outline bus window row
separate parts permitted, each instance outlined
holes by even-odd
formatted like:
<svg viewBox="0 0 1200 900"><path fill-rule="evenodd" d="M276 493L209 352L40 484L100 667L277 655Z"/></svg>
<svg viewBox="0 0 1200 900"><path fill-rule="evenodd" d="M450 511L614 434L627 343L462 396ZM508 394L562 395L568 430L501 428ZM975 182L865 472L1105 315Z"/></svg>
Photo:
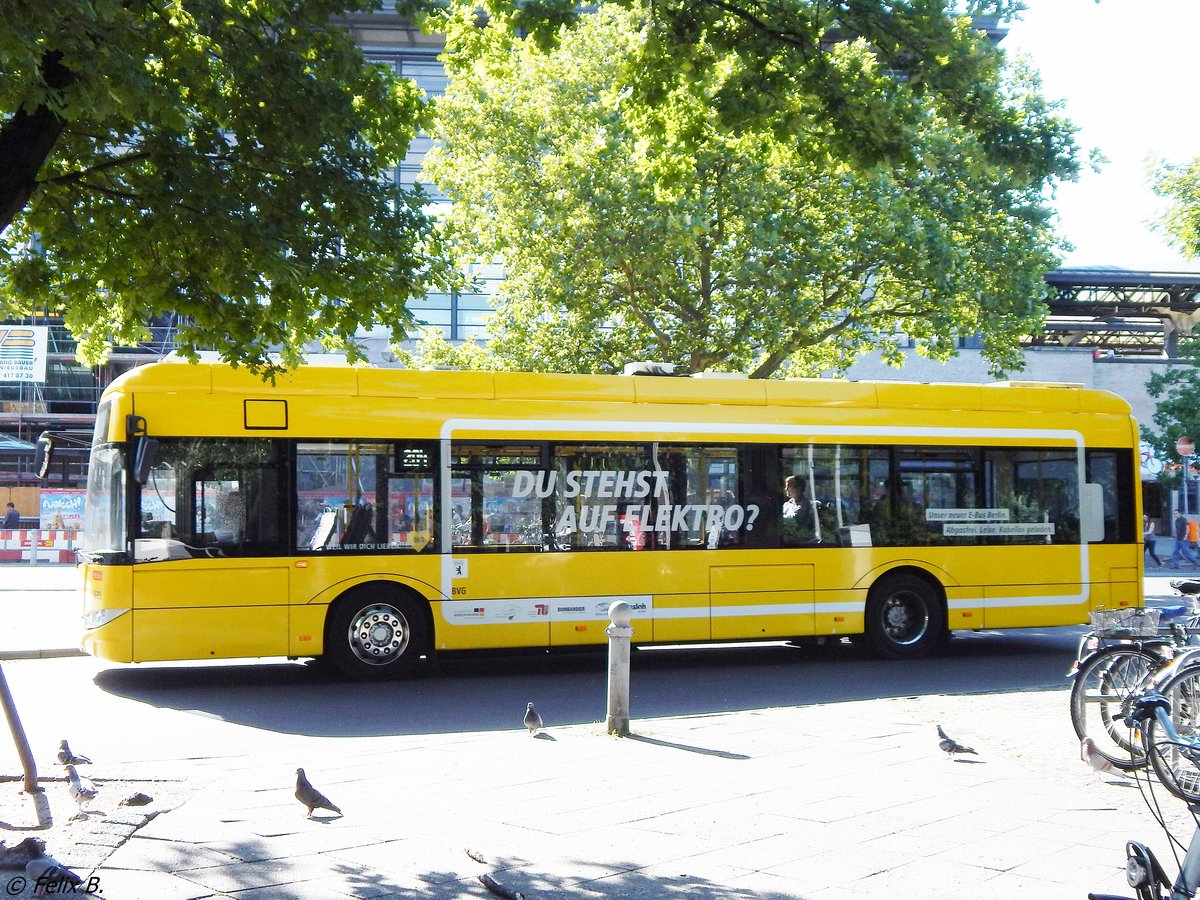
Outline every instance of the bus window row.
<svg viewBox="0 0 1200 900"><path fill-rule="evenodd" d="M448 503L442 503L440 450L437 441L163 439L148 479L133 488L140 559L211 555L338 553L637 551L697 549L1077 543L1080 536L1079 460L1074 448L936 447L801 443L533 442L456 442L450 446ZM1136 541L1132 461L1127 452L1092 448L1085 452L1085 479L1101 487L1105 542ZM443 508L451 520L438 521Z"/></svg>

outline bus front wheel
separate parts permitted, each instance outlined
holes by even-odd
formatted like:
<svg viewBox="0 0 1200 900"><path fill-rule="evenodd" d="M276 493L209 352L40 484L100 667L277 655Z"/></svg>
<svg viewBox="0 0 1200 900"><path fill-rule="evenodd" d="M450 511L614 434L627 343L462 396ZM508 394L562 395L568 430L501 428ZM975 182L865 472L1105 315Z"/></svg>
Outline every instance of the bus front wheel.
<svg viewBox="0 0 1200 900"><path fill-rule="evenodd" d="M357 679L400 677L409 673L428 646L426 619L419 605L414 599L396 592L369 589L350 592L339 600L330 615L325 642L325 654L329 662L343 675Z"/></svg>
<svg viewBox="0 0 1200 900"><path fill-rule="evenodd" d="M893 659L916 658L928 654L941 639L946 629L945 616L940 598L932 586L922 578L909 574L896 574L884 578L871 589L866 610L866 632L869 643L878 654Z"/></svg>

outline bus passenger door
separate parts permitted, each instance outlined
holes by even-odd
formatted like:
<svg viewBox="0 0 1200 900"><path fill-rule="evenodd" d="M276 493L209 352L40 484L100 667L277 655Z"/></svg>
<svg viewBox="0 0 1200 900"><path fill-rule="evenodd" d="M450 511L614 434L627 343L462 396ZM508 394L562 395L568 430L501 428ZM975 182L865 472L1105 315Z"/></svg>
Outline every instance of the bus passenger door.
<svg viewBox="0 0 1200 900"><path fill-rule="evenodd" d="M710 568L711 635L714 640L746 639L776 637L780 638L814 635L815 602L814 589L814 567L810 565L758 565L754 566L717 566Z"/></svg>

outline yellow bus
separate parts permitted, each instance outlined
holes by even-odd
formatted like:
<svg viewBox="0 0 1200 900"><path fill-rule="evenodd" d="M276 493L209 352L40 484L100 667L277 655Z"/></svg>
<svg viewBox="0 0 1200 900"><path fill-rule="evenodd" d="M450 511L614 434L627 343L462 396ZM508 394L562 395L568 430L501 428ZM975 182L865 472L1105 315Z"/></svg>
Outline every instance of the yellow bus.
<svg viewBox="0 0 1200 900"><path fill-rule="evenodd" d="M253 657L322 657L349 677L390 677L408 672L422 655L483 648L551 648L603 643L610 603L630 603L636 644L860 637L885 657L926 655L953 631L1083 623L1093 609L1141 605L1142 561L1137 429L1126 403L1112 394L1056 384L937 385L908 383L392 370L351 366L303 367L270 384L226 365L167 361L135 369L111 383L100 403L91 454L82 559L86 652L118 662Z"/></svg>

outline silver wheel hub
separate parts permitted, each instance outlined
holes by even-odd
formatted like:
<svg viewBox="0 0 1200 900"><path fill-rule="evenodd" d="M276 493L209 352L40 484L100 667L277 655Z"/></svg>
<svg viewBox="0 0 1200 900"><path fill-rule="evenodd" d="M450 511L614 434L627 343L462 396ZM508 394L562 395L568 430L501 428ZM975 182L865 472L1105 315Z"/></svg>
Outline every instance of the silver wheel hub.
<svg viewBox="0 0 1200 900"><path fill-rule="evenodd" d="M889 638L899 644L912 644L919 640L925 633L928 627L928 613L923 602L916 596L909 594L895 594L886 601L883 612L883 626Z"/></svg>
<svg viewBox="0 0 1200 900"><path fill-rule="evenodd" d="M387 664L402 654L408 646L411 634L409 624L403 614L396 608L386 603L381 603L365 607L351 621L348 636L350 646L356 657L369 664L378 665Z"/></svg>

